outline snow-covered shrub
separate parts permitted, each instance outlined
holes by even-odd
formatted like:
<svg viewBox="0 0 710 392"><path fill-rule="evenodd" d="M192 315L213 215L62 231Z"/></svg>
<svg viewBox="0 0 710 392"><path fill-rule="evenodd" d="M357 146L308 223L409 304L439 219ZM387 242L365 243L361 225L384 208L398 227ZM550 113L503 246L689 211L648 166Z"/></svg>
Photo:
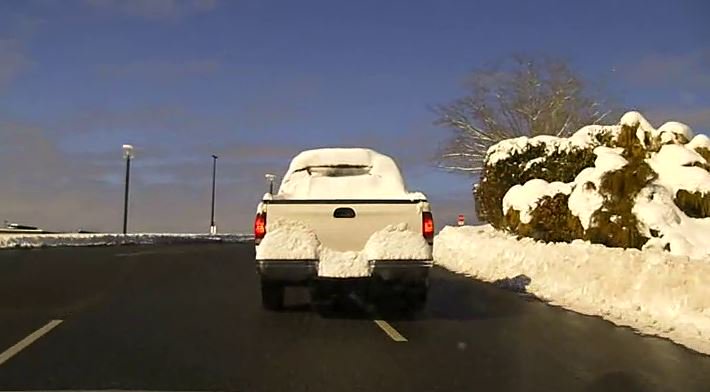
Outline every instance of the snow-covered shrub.
<svg viewBox="0 0 710 392"><path fill-rule="evenodd" d="M700 147L693 149L702 156L706 161L710 162L710 148ZM701 136L705 136L703 135L698 135Z"/></svg>
<svg viewBox="0 0 710 392"><path fill-rule="evenodd" d="M533 179L540 179L550 182L571 182L582 169L593 165L595 157L593 150L594 146L601 145L603 140L609 137L606 133L596 133L588 144L571 145L554 143L563 139L541 136L530 138L525 137L512 140L519 140L521 146L518 151L507 156L499 155L494 164L487 164L481 176L481 180L474 193L476 201L477 214L480 220L489 222L498 229L505 227L504 214L500 208L502 199L510 188L516 185L522 185ZM491 162L491 152L501 145L500 143L491 148L486 162Z"/></svg>
<svg viewBox="0 0 710 392"><path fill-rule="evenodd" d="M634 248L641 249L648 239L640 232L638 220L632 211L634 204L634 199L638 193L657 177L645 160L646 150L637 136L637 127L623 125L619 134L613 144L619 149L623 149L620 154L626 162L623 166L615 170L609 171L602 175L599 191L604 200L601 208L592 213L590 226L582 238L598 243L613 247Z"/></svg>
<svg viewBox="0 0 710 392"><path fill-rule="evenodd" d="M694 192L690 192L686 190L679 190L676 194L674 201L677 206L688 216L692 218L705 218L710 217L710 193Z"/></svg>
<svg viewBox="0 0 710 392"><path fill-rule="evenodd" d="M504 218L504 226L507 230L518 234L525 237L528 237L547 242L570 242L583 236L584 230L578 217L573 215L568 207L568 203L569 195L562 193L558 193L553 196L544 196L538 203L536 207L531 213L531 217L529 222L523 223L520 218L520 211L516 210L512 208L508 210Z"/></svg>
<svg viewBox="0 0 710 392"><path fill-rule="evenodd" d="M502 141L489 149L481 179L475 190L479 218L490 222L495 228L507 230L520 236L551 242L569 242L580 239L615 247L638 248L653 246L689 256L700 257L710 253L710 242L699 240L710 234L710 138L703 135L693 136L692 130L684 124L670 121L656 130L638 112L629 112L622 117L619 125L584 127L569 138L545 136L530 138L523 137Z"/></svg>

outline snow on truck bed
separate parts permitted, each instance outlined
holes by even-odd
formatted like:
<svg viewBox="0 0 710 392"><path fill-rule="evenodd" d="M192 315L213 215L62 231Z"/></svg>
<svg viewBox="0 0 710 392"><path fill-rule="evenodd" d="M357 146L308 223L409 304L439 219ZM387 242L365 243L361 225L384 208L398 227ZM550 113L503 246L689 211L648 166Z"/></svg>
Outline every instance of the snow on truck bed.
<svg viewBox="0 0 710 392"><path fill-rule="evenodd" d="M410 230L407 224L390 225L371 235L364 248L360 251L348 251L342 252L325 247L318 240L316 234L302 223L297 221L278 218L270 225L270 229L256 248L256 260L318 260L318 276L323 277L344 278L365 277L369 275L369 269L368 260L432 260L431 248L420 233Z"/></svg>
<svg viewBox="0 0 710 392"><path fill-rule="evenodd" d="M287 172L284 177L278 192L274 199L408 199L414 200L425 199L424 194L407 192L404 181L396 164L391 158L370 149L360 148L326 148L304 151L297 155L292 161Z"/></svg>
<svg viewBox="0 0 710 392"><path fill-rule="evenodd" d="M580 313L600 316L619 325L629 326L643 333L662 336L700 352L710 354L710 259L692 259L653 249L645 250L610 248L578 240L571 243L544 243L525 238L521 240L487 226L445 227L436 238L434 249L435 263L453 271L491 282L500 281L530 283L524 289L542 299Z"/></svg>

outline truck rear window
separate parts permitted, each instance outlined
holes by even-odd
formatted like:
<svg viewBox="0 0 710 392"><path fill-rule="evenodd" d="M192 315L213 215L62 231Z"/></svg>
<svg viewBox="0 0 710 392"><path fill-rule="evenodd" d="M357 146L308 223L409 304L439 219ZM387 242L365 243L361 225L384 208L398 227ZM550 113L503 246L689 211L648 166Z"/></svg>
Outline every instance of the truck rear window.
<svg viewBox="0 0 710 392"><path fill-rule="evenodd" d="M348 165L336 165L332 166L312 166L301 169L308 172L309 175L323 177L342 177L366 175L370 174L372 167L370 166Z"/></svg>

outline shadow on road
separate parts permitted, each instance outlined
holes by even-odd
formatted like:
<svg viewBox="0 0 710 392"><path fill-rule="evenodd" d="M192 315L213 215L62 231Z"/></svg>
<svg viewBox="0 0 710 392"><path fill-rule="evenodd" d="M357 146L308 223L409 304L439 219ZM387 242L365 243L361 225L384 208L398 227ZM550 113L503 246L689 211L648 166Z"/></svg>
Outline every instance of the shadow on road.
<svg viewBox="0 0 710 392"><path fill-rule="evenodd" d="M523 301L536 298L527 293L525 289L530 283L530 278L523 275L490 283L484 282L468 277L451 273L442 269L436 269L431 280L430 296L428 305L421 317L427 319L462 320L479 320L505 318L515 318L521 316L526 308Z"/></svg>
<svg viewBox="0 0 710 392"><path fill-rule="evenodd" d="M654 387L641 375L625 371L612 371L604 374L600 377L594 380L585 390L587 392L644 392L661 390Z"/></svg>
<svg viewBox="0 0 710 392"><path fill-rule="evenodd" d="M400 298L388 298L377 303L368 302L364 293L353 292L340 296L329 301L311 304L306 290L291 296L283 310L287 312L317 312L321 317L336 319L367 319L378 318L392 321L405 320L457 320L461 321L519 317L525 310L524 301L536 298L525 291L531 281L529 277L521 275L491 283L482 282L465 276L457 275L436 267L432 272L428 300L424 309L417 311L402 310Z"/></svg>

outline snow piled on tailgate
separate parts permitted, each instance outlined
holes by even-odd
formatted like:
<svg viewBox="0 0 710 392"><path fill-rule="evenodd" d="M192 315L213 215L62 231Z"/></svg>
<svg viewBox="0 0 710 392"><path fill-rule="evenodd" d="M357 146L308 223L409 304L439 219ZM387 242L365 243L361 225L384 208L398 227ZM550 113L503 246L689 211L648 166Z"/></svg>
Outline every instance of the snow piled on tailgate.
<svg viewBox="0 0 710 392"><path fill-rule="evenodd" d="M487 226L445 227L436 238L434 250L435 263L453 271L491 282L524 282L527 287L517 287L551 303L585 314L600 316L616 324L629 326L641 332L665 337L695 350L710 354L710 287L707 283L710 278L710 258L696 260L653 249L644 250L611 248L578 240L571 243L543 243L527 238L520 239Z"/></svg>
<svg viewBox="0 0 710 392"><path fill-rule="evenodd" d="M370 149L360 148L325 148L301 152L292 161L287 172L284 177L278 192L274 199L384 199L425 199L424 194L407 192L404 181L396 164L391 158Z"/></svg>
<svg viewBox="0 0 710 392"><path fill-rule="evenodd" d="M432 256L432 248L426 241L421 233L410 230L406 223L402 223L397 225L390 225L372 235L369 239L363 251L368 260L431 260Z"/></svg>
<svg viewBox="0 0 710 392"><path fill-rule="evenodd" d="M348 278L365 277L369 276L369 266L368 261L364 256L362 252L350 251L338 251L322 246L319 249L318 277L343 278Z"/></svg>
<svg viewBox="0 0 710 392"><path fill-rule="evenodd" d="M320 245L315 233L304 224L299 221L278 218L269 224L269 230L256 248L256 260L314 260L318 259L318 249Z"/></svg>
<svg viewBox="0 0 710 392"><path fill-rule="evenodd" d="M420 233L411 230L406 223L395 225L390 225L372 235L362 251L339 251L323 246L319 241L315 233L301 222L287 219L278 219L270 225L270 229L257 247L256 254L256 260L318 260L318 277L347 278L365 277L370 276L369 261L374 260L382 261L431 260L432 255L431 247Z"/></svg>

